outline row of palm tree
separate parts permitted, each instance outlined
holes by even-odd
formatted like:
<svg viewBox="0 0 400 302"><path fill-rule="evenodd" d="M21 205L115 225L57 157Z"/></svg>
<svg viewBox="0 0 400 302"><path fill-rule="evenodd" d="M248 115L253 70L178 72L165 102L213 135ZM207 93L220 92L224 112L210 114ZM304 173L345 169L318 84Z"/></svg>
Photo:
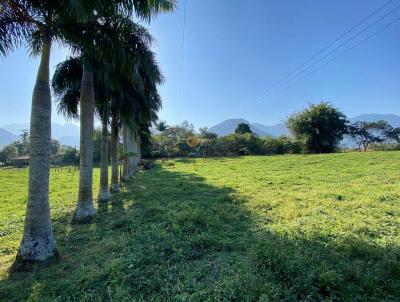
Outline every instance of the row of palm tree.
<svg viewBox="0 0 400 302"><path fill-rule="evenodd" d="M30 136L29 186L23 237L20 244L17 258L30 261L43 261L53 256L56 252L56 244L52 229L49 202L49 179L51 135L51 100L49 66L51 48L54 43L62 43L70 48L73 56L57 66L52 82L52 87L57 100L58 110L69 117L80 117L80 162L79 191L74 221L79 222L86 221L95 215L92 190L93 150L93 134L94 116L96 112L102 122L101 171L99 201L106 201L109 197L108 174L108 126L111 126L112 178L110 191L119 191L118 148L120 128L124 129L123 133L125 150L124 179L128 179L135 172L140 145L140 133L148 130L150 123L156 118L161 102L156 86L164 80L151 50L152 38L146 29L135 22L136 18L148 21L159 12L173 10L175 0L1 0L0 5L0 55L5 56L20 45L28 45L33 55L40 55L40 63L32 98Z"/></svg>

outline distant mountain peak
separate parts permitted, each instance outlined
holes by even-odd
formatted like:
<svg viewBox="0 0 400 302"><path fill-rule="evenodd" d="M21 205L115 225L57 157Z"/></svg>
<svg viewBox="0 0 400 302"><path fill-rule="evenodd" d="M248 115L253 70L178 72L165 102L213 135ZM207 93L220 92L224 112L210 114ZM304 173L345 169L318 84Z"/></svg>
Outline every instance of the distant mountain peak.
<svg viewBox="0 0 400 302"><path fill-rule="evenodd" d="M280 123L275 125L268 126L261 123L251 123L245 119L239 118L231 118L233 119L228 119L210 128L210 131L219 135L220 136L224 136L233 133L239 123L245 123L249 124L252 131L260 136L274 136L276 137L284 135L287 136L291 136L289 131L284 123ZM374 113L370 114L362 114L348 119L352 123L358 121L372 121L385 120L394 127L400 127L400 116L395 114L377 114Z"/></svg>
<svg viewBox="0 0 400 302"><path fill-rule="evenodd" d="M262 137L267 136L271 136L271 134L267 132L261 130L253 124L246 120L241 118L231 118L233 119L228 119L210 128L210 131L217 134L219 136L223 136L228 135L234 132L237 126L241 123L245 123L249 125L252 132Z"/></svg>
<svg viewBox="0 0 400 302"><path fill-rule="evenodd" d="M79 140L80 132L79 127L74 124L68 123L62 124L54 123L54 121L51 125L52 134L52 138L59 140L61 144L70 146L74 147L75 146L79 146ZM13 141L17 140L19 135L23 129L29 129L29 123L15 123L9 124L0 126L0 127L6 131L10 134L16 137ZM0 145L2 137L0 132ZM12 141L8 142L11 143Z"/></svg>
<svg viewBox="0 0 400 302"><path fill-rule="evenodd" d="M348 119L352 123L358 121L366 121L371 122L373 121L384 120L394 127L400 127L400 116L395 114L380 114L373 113L369 114L362 114Z"/></svg>
<svg viewBox="0 0 400 302"><path fill-rule="evenodd" d="M0 129L0 148L13 142L18 140L18 136L15 135L5 129L1 128Z"/></svg>

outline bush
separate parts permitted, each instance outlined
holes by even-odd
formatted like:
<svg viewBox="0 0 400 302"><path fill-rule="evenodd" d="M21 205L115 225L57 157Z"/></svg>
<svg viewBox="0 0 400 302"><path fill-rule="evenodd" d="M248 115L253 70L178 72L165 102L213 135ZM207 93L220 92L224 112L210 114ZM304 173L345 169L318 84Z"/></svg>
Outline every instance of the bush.
<svg viewBox="0 0 400 302"><path fill-rule="evenodd" d="M393 144L383 143L381 144L372 144L369 148L375 151L400 151L400 144Z"/></svg>
<svg viewBox="0 0 400 302"><path fill-rule="evenodd" d="M79 153L77 150L77 149L71 147L67 147L64 151L60 160L60 163L64 165L79 165Z"/></svg>
<svg viewBox="0 0 400 302"><path fill-rule="evenodd" d="M175 143L173 139L162 134L155 135L152 140L152 150L149 155L153 158L183 157L192 156L212 157L221 156L261 155L290 154L301 154L305 147L300 142L285 136L274 138L270 137L266 138L262 138L250 133L238 134L236 133L225 136L216 138L214 137L209 139L194 137L179 141Z"/></svg>
<svg viewBox="0 0 400 302"><path fill-rule="evenodd" d="M302 145L300 141L297 141L285 136L281 136L277 138L269 137L265 139L264 140L264 154L268 155L285 154L299 154L303 152L304 146Z"/></svg>
<svg viewBox="0 0 400 302"><path fill-rule="evenodd" d="M232 153L235 155L259 155L263 153L263 143L262 139L250 133L246 133L240 134L236 133L220 138L226 146L230 153Z"/></svg>
<svg viewBox="0 0 400 302"><path fill-rule="evenodd" d="M308 108L303 111L290 116L287 122L287 126L298 140L303 141L308 151L312 153L326 153L335 152L338 148L339 144L347 130L346 122L347 124L346 116L336 108L326 102L322 102L318 104L311 104Z"/></svg>
<svg viewBox="0 0 400 302"><path fill-rule="evenodd" d="M194 134L192 128L187 126L175 126L169 128L163 132L151 136L150 150L146 155L152 158L194 157L211 157L230 156L255 155L296 154L302 153L304 147L300 141L284 136L276 138L271 137L265 138L259 137L255 134L247 132L241 133L235 133L218 138L216 134L210 132L207 128L200 128L200 134Z"/></svg>

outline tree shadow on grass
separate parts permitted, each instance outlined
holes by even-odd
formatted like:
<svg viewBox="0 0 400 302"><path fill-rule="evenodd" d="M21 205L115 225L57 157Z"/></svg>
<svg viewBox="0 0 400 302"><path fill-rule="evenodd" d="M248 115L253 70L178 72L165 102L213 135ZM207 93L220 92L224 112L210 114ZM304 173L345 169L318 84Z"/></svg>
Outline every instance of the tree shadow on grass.
<svg viewBox="0 0 400 302"><path fill-rule="evenodd" d="M247 201L230 188L212 186L198 175L180 173L158 167L137 175L133 181L126 184L122 192L113 196L109 203L99 205L98 215L91 224L79 225L69 225L70 216L54 224L59 250L59 258L45 264L34 266L30 272L11 272L8 278L0 282L0 300L11 301L67 301L71 300L86 301L112 300L117 301L192 301L217 300L234 301L352 300L356 301L395 300L399 295L400 258L398 248L376 247L355 239L345 238L333 241L327 238L289 238L258 228L257 217L246 206Z"/></svg>

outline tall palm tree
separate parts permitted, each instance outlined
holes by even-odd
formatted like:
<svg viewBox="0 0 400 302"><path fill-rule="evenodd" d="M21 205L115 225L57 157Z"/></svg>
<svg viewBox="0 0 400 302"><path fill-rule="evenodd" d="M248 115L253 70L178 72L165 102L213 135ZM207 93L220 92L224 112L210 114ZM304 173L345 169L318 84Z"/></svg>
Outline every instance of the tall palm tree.
<svg viewBox="0 0 400 302"><path fill-rule="evenodd" d="M108 176L108 168L109 164L108 159L109 155L108 148L108 131L109 109L109 103L107 100L103 107L101 114L102 129L101 142L101 147L100 170L100 188L98 198L99 202L105 202L109 200Z"/></svg>
<svg viewBox="0 0 400 302"><path fill-rule="evenodd" d="M89 12L97 8L97 1L76 0L72 1L54 0L1 0L0 5L0 55L4 56L22 44L26 44L30 46L33 55L40 55L40 62L32 97L30 129L30 149L28 198L24 228L24 232L17 257L24 260L35 261L41 261L55 255L56 247L51 225L49 201L49 174L51 147L51 99L49 83L49 66L51 46L55 40L63 39L63 19L72 14L83 17Z"/></svg>
<svg viewBox="0 0 400 302"><path fill-rule="evenodd" d="M149 50L152 43L152 39L148 32L143 28L133 24L129 19L120 19L120 31L117 36L119 53L118 65L114 67L112 74L116 83L112 92L111 119L111 150L112 166L111 185L110 190L115 192L119 191L119 158L118 153L120 125L124 125L123 138L125 149L123 157L129 157L124 161L123 178L128 179L131 174L131 166L129 158L133 153L133 143L130 139L130 133L135 120L134 115L144 110L148 105L146 102L149 87L156 89L155 85L152 86L142 79L144 71L148 72L147 76L157 83L161 82L162 78L161 74L155 61L154 54ZM156 76L150 72L151 68L156 68ZM150 63L150 67L144 66Z"/></svg>
<svg viewBox="0 0 400 302"><path fill-rule="evenodd" d="M124 123L122 128L123 146L124 155L123 158L123 163L122 170L123 168L122 175L122 181L127 181L130 177L130 171L131 167L129 165L130 163L128 159L131 157L131 153L133 152L132 145L130 138L131 129Z"/></svg>
<svg viewBox="0 0 400 302"><path fill-rule="evenodd" d="M112 106L111 115L111 180L110 191L115 193L120 191L119 180L119 126L119 116L118 111L114 101L114 106Z"/></svg>
<svg viewBox="0 0 400 302"><path fill-rule="evenodd" d="M148 91L148 87L156 86L146 85L142 75L149 67L140 65L152 64L153 68L157 68L155 61L154 55L149 49L152 39L147 30L127 19L121 18L118 22L119 31L114 37L109 32L109 27L102 31L101 39L107 39L108 45L119 43L119 52L113 61L121 64L109 64L104 62L111 59L101 53L90 61L94 72L94 89L96 93L96 106L103 124L103 141L106 142L108 114L103 114L105 108L110 112L111 120L111 142L112 172L111 191L119 191L119 156L118 152L119 136L119 129L121 124L129 124L125 131L125 149L133 144L128 138L131 132L131 125L135 114L147 106L144 93ZM78 104L83 102L80 97L82 90L79 80L83 72L82 62L85 58L80 57L67 60L57 66L52 82L54 91L59 100L59 111L70 117L78 117ZM103 156L101 168L101 192L106 192L107 176L107 160ZM154 81L159 82L162 78L160 71L157 69ZM129 169L125 167L126 178L130 176ZM150 61L144 56L149 51ZM128 151L133 154L133 145ZM155 76L148 74L150 78ZM102 145L102 149L107 146ZM104 150L103 154L108 154ZM114 34L115 30L110 32Z"/></svg>
<svg viewBox="0 0 400 302"><path fill-rule="evenodd" d="M83 70L81 56L74 58L70 58L57 65L52 81L52 87L58 102L58 111L66 117L78 119L79 117L78 110L81 91L81 82ZM104 63L99 61L97 62L94 61L94 83L96 111L102 123L101 150L100 171L100 188L98 200L102 202L107 201L109 197L108 186L108 129L110 98L108 91L110 83L110 76Z"/></svg>
<svg viewBox="0 0 400 302"><path fill-rule="evenodd" d="M118 40L112 39L123 33L122 26L131 25L126 17L134 13L138 16L145 19L150 20L153 15L161 11L172 10L174 5L174 0L139 0L127 1L116 1L117 5L111 7L105 6L104 9L93 11L92 17L74 27L73 26L69 40L75 40L74 47L84 56L80 104L81 120L80 118L81 126L80 168L79 193L75 217L75 221L84 221L95 214L92 195L92 169L93 139L94 99L93 74L93 68L91 61L99 55L110 52L115 52L114 46ZM112 137L115 143L117 133L114 125L112 125ZM112 146L112 153L117 151Z"/></svg>

